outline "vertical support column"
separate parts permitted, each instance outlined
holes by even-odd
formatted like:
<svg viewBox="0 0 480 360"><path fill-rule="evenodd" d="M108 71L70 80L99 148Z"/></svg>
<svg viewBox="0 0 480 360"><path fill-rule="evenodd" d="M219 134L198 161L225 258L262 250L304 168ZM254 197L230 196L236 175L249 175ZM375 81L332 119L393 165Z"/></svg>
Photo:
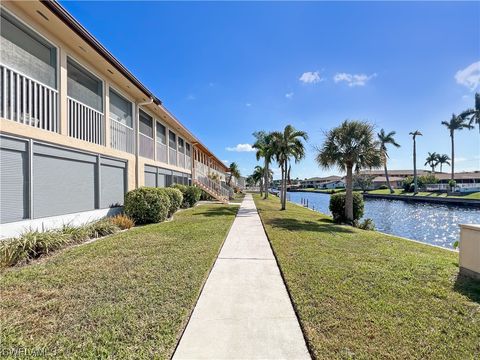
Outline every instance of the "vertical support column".
<svg viewBox="0 0 480 360"><path fill-rule="evenodd" d="M111 139L110 108L109 89L110 87L108 82L105 82L104 97L104 118L105 124L104 122L105 130L105 146L108 148L112 147L111 146Z"/></svg>
<svg viewBox="0 0 480 360"><path fill-rule="evenodd" d="M96 188L96 196L95 203L96 201L95 207L96 209L100 209L101 199L101 158L99 154L97 156L97 165L96 163L97 177L95 186Z"/></svg>
<svg viewBox="0 0 480 360"><path fill-rule="evenodd" d="M134 128L135 148L135 188L139 188L139 156L139 121L140 109L137 103L136 102L134 106L135 108L135 115L133 119Z"/></svg>
<svg viewBox="0 0 480 360"><path fill-rule="evenodd" d="M30 219L34 219L34 190L33 169L33 154L34 156L33 147L33 140L29 138L28 147L28 181L29 186L28 190L29 210L29 217Z"/></svg>
<svg viewBox="0 0 480 360"><path fill-rule="evenodd" d="M59 48L60 65L59 70L58 103L58 110L57 115L59 123L59 133L65 136L68 136L68 119L67 88L68 84L67 77L67 57L66 53L63 48Z"/></svg>
<svg viewBox="0 0 480 360"><path fill-rule="evenodd" d="M152 129L153 135L152 133L153 141L153 150L154 152L153 157L154 161L158 161L157 156L157 140L156 142L157 136L156 128L157 126L157 120L154 118L156 117L152 117ZM158 173L157 176L158 178Z"/></svg>

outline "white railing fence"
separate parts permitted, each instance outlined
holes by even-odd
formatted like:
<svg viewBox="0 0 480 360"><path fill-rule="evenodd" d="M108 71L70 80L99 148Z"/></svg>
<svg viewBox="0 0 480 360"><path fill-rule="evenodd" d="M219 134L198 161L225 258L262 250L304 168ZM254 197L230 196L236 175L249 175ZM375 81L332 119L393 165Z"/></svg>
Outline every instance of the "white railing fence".
<svg viewBox="0 0 480 360"><path fill-rule="evenodd" d="M215 181L211 179L204 173L199 169L201 168L195 168L194 175L194 179L215 193L219 196L224 198L224 199L228 200L230 195L230 191L223 187L221 183L217 181Z"/></svg>
<svg viewBox="0 0 480 360"><path fill-rule="evenodd" d="M68 97L68 114L69 136L82 140L101 145L105 145L105 127L104 114L72 98Z"/></svg>
<svg viewBox="0 0 480 360"><path fill-rule="evenodd" d="M185 168L185 154L184 154L180 152L178 152L178 166L182 168Z"/></svg>
<svg viewBox="0 0 480 360"><path fill-rule="evenodd" d="M177 151L175 149L169 148L169 164L173 165L177 165Z"/></svg>
<svg viewBox="0 0 480 360"><path fill-rule="evenodd" d="M154 158L154 140L151 138L141 133L139 133L139 154L140 156L152 159Z"/></svg>
<svg viewBox="0 0 480 360"><path fill-rule="evenodd" d="M457 183L454 190L456 191L460 191L461 192L476 189L480 189L480 183ZM451 188L449 184L439 183L435 184L426 184L425 187L427 191L449 191Z"/></svg>
<svg viewBox="0 0 480 360"><path fill-rule="evenodd" d="M163 144L162 143L157 141L156 144L156 160L165 163L167 163L167 145Z"/></svg>
<svg viewBox="0 0 480 360"><path fill-rule="evenodd" d="M191 169L192 165L191 158L192 157L186 156L185 167L187 169Z"/></svg>
<svg viewBox="0 0 480 360"><path fill-rule="evenodd" d="M58 132L58 91L41 83L0 64L0 93L0 114L3 118L46 130L54 132Z"/></svg>
<svg viewBox="0 0 480 360"><path fill-rule="evenodd" d="M135 151L135 143L134 132L133 128L129 127L122 123L110 118L110 144L112 148L123 151L128 152L133 154Z"/></svg>

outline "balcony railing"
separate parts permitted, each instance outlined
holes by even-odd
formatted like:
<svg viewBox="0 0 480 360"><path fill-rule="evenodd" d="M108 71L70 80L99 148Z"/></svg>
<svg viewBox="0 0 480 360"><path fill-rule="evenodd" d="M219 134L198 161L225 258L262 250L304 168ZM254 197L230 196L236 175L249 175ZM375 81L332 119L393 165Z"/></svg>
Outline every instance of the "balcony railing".
<svg viewBox="0 0 480 360"><path fill-rule="evenodd" d="M82 140L101 145L105 145L105 127L104 114L72 98L68 97L68 112L69 126L68 130L69 136Z"/></svg>
<svg viewBox="0 0 480 360"><path fill-rule="evenodd" d="M192 165L191 158L190 156L186 156L185 167L187 169L191 169Z"/></svg>
<svg viewBox="0 0 480 360"><path fill-rule="evenodd" d="M175 149L169 148L169 164L173 165L177 165L177 151Z"/></svg>
<svg viewBox="0 0 480 360"><path fill-rule="evenodd" d="M200 168L196 168L194 174L194 180L201 184L211 192L217 196L224 199L228 201L230 196L230 192L227 188L227 186L224 187L219 181L214 180L210 179L207 175L200 170Z"/></svg>
<svg viewBox="0 0 480 360"><path fill-rule="evenodd" d="M1 76L0 87L0 114L3 118L45 130L54 132L58 132L58 111L57 107L58 101L58 91L31 78L2 65L0 65L0 78Z"/></svg>
<svg viewBox="0 0 480 360"><path fill-rule="evenodd" d="M141 133L139 133L139 155L147 158L154 159L154 140L151 138Z"/></svg>
<svg viewBox="0 0 480 360"><path fill-rule="evenodd" d="M167 163L167 145L157 141L156 146L156 160L160 162Z"/></svg>
<svg viewBox="0 0 480 360"><path fill-rule="evenodd" d="M178 166L182 168L185 168L185 154L184 154L180 152L178 152Z"/></svg>
<svg viewBox="0 0 480 360"><path fill-rule="evenodd" d="M134 130L130 127L111 118L110 119L110 144L112 148L123 151L128 152L133 154L135 151Z"/></svg>

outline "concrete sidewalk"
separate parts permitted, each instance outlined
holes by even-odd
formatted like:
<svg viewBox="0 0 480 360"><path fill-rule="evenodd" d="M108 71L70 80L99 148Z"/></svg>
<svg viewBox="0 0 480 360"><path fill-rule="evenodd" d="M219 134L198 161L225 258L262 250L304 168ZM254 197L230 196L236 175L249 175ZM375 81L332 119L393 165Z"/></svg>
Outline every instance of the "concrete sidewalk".
<svg viewBox="0 0 480 360"><path fill-rule="evenodd" d="M242 204L218 258L216 261L174 355L173 359L310 359L300 327L263 228L251 195L247 195Z"/></svg>

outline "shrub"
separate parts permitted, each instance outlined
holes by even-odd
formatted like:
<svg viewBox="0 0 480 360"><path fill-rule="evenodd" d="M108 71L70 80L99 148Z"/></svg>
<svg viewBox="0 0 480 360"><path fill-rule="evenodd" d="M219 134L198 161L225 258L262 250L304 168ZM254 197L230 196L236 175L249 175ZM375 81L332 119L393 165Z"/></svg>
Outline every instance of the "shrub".
<svg viewBox="0 0 480 360"><path fill-rule="evenodd" d="M356 227L363 230L369 230L373 231L375 230L375 226L373 221L371 218L367 218L362 222L356 221L355 223L355 227Z"/></svg>
<svg viewBox="0 0 480 360"><path fill-rule="evenodd" d="M379 189L384 190L388 189L388 186L386 185L381 185L379 188Z"/></svg>
<svg viewBox="0 0 480 360"><path fill-rule="evenodd" d="M210 201L215 199L209 194L203 190L201 190L201 195L200 200L205 201Z"/></svg>
<svg viewBox="0 0 480 360"><path fill-rule="evenodd" d="M456 181L452 179L451 178L448 182L449 187L452 189L454 189L456 186Z"/></svg>
<svg viewBox="0 0 480 360"><path fill-rule="evenodd" d="M144 187L127 192L125 196L124 207L125 214L133 220L137 224L155 223L163 221L167 218L168 212L170 208L170 199L166 193L157 188Z"/></svg>
<svg viewBox="0 0 480 360"><path fill-rule="evenodd" d="M116 225L119 229L124 230L132 228L135 224L135 223L131 218L124 214L119 214L115 216L108 219L112 224Z"/></svg>
<svg viewBox="0 0 480 360"><path fill-rule="evenodd" d="M88 226L90 238L96 238L116 233L121 229L108 218L104 218L93 223Z"/></svg>
<svg viewBox="0 0 480 360"><path fill-rule="evenodd" d="M33 231L24 232L20 237L1 241L0 244L0 262L2 266L12 266L20 262L26 261L27 262L64 246L71 242L70 236L57 230L50 230L45 232Z"/></svg>
<svg viewBox="0 0 480 360"><path fill-rule="evenodd" d="M347 222L345 215L345 205L346 193L338 193L331 195L330 200L329 208L332 214L334 221L338 223L343 223ZM358 193L353 193L353 221L360 219L363 215L364 209L364 204L362 195Z"/></svg>
<svg viewBox="0 0 480 360"><path fill-rule="evenodd" d="M68 225L64 225L61 230L64 234L68 235L72 241L72 242L77 243L83 242L83 241L87 240L90 236L89 225L81 226L77 227Z"/></svg>
<svg viewBox="0 0 480 360"><path fill-rule="evenodd" d="M196 187L197 186L189 186L177 184L170 186L177 189L181 191L183 195L183 200L182 207L185 208L191 207L195 205L200 199L202 195L202 191L201 189Z"/></svg>
<svg viewBox="0 0 480 360"><path fill-rule="evenodd" d="M183 203L183 195L181 191L177 188L174 188L170 187L172 188L167 188L161 189L169 196L170 202L170 206L168 216L171 217L175 212L179 210Z"/></svg>

